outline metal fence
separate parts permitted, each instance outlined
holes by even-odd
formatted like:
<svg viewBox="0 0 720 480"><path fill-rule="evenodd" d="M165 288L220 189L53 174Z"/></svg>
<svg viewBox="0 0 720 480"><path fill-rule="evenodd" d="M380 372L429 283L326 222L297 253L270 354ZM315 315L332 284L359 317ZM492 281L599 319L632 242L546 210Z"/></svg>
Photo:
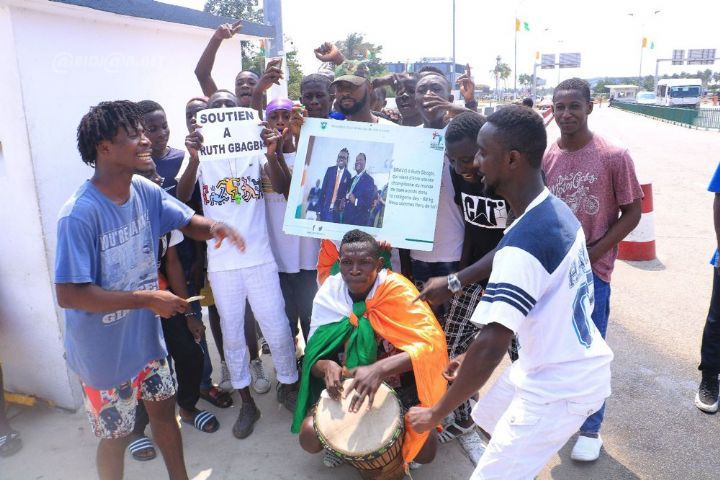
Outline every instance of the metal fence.
<svg viewBox="0 0 720 480"><path fill-rule="evenodd" d="M720 109L708 108L709 109L679 108L651 105L613 102L613 107L623 110L629 111L668 122L695 128L714 129L720 129Z"/></svg>

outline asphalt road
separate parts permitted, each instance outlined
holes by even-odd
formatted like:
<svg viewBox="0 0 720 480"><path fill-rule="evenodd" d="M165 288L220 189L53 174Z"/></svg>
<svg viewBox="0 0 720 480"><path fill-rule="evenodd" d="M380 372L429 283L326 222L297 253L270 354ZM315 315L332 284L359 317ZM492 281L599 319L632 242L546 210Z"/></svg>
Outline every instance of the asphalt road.
<svg viewBox="0 0 720 480"><path fill-rule="evenodd" d="M716 451L720 429L720 417L703 414L694 407L693 399L697 386L700 339L710 293L711 271L708 261L714 247L712 220L712 195L704 190L720 158L720 133L691 130L604 107L590 116L591 129L629 147L638 167L641 180L653 182L658 262L633 264L619 261L612 281L611 313L608 337L616 356L613 368L613 396L608 400L603 436L606 446L600 459L593 464L577 464L568 458L574 439L542 470L539 479L720 479L720 457ZM230 430L238 408L217 412L223 427L214 434L205 434L183 424L185 456L192 479L310 479L357 478L348 466L332 471L322 466L320 457L303 454L295 436L289 433L290 413L277 406L273 393L257 397L263 416L252 435L242 442L233 438ZM82 412L70 413L39 408L21 409L11 408L12 425L22 432L26 447L14 457L0 460L0 479L94 479L94 454L96 443ZM412 473L415 479L467 479L473 467L456 444L442 446L434 463ZM167 478L161 460L138 463L126 458L126 479ZM555 139L558 131L551 125L548 138Z"/></svg>

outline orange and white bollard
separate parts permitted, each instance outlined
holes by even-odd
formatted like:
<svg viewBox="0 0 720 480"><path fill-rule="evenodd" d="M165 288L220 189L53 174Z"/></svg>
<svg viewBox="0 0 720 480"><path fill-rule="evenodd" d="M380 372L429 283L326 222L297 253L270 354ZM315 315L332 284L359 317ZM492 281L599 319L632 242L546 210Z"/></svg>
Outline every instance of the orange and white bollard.
<svg viewBox="0 0 720 480"><path fill-rule="evenodd" d="M647 261L656 259L656 251L654 225L653 198L652 193L652 183L641 185L644 196L641 202L641 218L639 223L635 229L629 233L625 239L619 243L618 252L618 259L622 260L639 261Z"/></svg>

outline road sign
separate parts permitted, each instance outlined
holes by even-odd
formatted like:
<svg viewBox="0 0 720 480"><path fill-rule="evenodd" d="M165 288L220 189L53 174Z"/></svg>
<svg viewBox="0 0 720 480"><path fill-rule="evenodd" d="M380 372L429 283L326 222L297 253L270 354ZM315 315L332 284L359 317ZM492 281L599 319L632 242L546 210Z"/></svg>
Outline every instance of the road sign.
<svg viewBox="0 0 720 480"><path fill-rule="evenodd" d="M560 53L559 68L579 68L581 63L581 53Z"/></svg>
<svg viewBox="0 0 720 480"><path fill-rule="evenodd" d="M683 65L685 60L685 50L673 50L672 57L672 65Z"/></svg>
<svg viewBox="0 0 720 480"><path fill-rule="evenodd" d="M542 54L541 59L541 69L553 69L555 68L556 58L556 54L552 53L554 54Z"/></svg>
<svg viewBox="0 0 720 480"><path fill-rule="evenodd" d="M715 52L717 51L714 49L688 49L687 65L710 65L714 64Z"/></svg>

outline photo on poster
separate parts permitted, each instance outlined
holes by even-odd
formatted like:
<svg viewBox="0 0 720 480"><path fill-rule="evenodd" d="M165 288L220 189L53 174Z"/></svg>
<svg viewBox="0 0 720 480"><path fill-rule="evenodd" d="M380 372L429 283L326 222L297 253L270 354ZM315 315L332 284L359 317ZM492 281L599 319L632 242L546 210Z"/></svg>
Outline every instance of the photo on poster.
<svg viewBox="0 0 720 480"><path fill-rule="evenodd" d="M304 123L300 134L283 226L284 233L339 241L347 231L358 228L396 247L428 251L433 248L440 185L443 168L444 136L441 130L417 128L386 124L307 118Z"/></svg>
<svg viewBox="0 0 720 480"><path fill-rule="evenodd" d="M362 227L382 228L383 217L392 166L393 144L381 142L310 136L308 149L304 161L304 174L306 178L302 191L302 206L296 210L296 217L312 220Z"/></svg>

